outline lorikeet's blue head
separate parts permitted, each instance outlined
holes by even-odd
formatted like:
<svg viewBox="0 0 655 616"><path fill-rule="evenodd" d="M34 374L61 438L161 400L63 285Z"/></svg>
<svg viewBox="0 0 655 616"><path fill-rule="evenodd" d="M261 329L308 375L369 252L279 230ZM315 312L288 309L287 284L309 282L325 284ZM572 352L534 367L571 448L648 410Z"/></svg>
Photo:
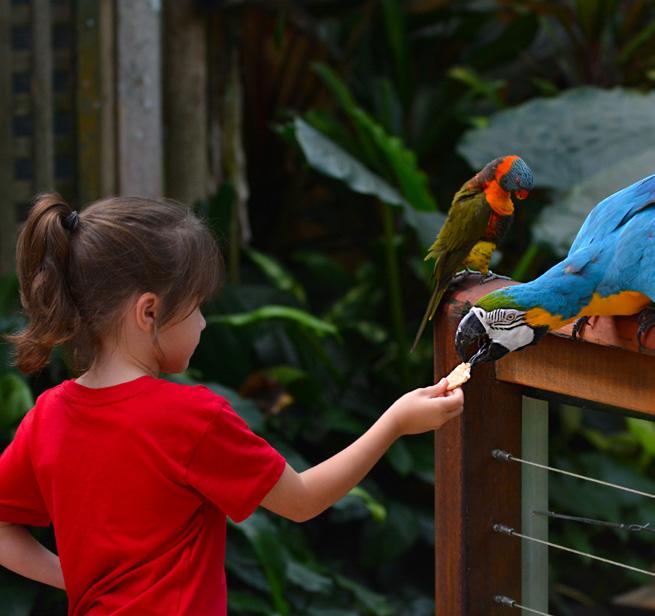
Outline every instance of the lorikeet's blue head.
<svg viewBox="0 0 655 616"><path fill-rule="evenodd" d="M533 173L529 166L519 156L511 155L501 159L496 171L496 175L499 184L505 191L514 193L518 199L526 199L533 186Z"/></svg>
<svg viewBox="0 0 655 616"><path fill-rule="evenodd" d="M550 327L529 324L526 317L527 311L508 301L511 289L502 289L486 296L464 316L460 322L456 333L455 342L458 353L463 360L473 364L497 360L509 353L537 343Z"/></svg>

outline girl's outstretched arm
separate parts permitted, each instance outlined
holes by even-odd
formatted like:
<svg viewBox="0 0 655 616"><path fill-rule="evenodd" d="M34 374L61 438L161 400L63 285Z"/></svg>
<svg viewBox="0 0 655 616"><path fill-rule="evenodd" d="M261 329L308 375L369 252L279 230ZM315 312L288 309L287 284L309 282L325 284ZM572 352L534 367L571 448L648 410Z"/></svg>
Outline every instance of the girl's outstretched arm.
<svg viewBox="0 0 655 616"><path fill-rule="evenodd" d="M20 575L61 589L65 588L59 557L48 550L35 539L26 527L18 525L0 522L0 565Z"/></svg>
<svg viewBox="0 0 655 616"><path fill-rule="evenodd" d="M319 514L344 496L361 481L398 437L408 434L415 434L436 429L450 419L460 414L463 407L463 394L461 388L446 393L447 381L443 379L435 385L411 391L400 398L380 417L370 429L348 447L321 463L301 473L297 472L287 464L281 478L262 501L262 506L284 517L298 522L305 521Z"/></svg>

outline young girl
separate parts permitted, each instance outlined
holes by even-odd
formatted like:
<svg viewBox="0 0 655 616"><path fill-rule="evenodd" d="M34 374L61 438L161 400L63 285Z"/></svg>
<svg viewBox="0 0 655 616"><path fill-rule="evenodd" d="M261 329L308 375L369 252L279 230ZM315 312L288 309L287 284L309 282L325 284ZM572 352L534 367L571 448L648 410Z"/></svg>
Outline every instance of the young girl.
<svg viewBox="0 0 655 616"><path fill-rule="evenodd" d="M463 410L463 391L446 392L446 380L401 396L362 437L335 456L299 474L270 445L250 431L225 400L204 387L175 384L158 378L158 374L184 371L206 324L199 307L218 287L222 261L212 235L190 210L174 202L137 198L111 198L95 202L78 215L56 193L38 197L20 235L16 253L21 299L28 321L24 330L13 336L19 369L29 374L44 368L54 346L65 346L82 375L44 392L20 424L14 440L0 458L0 564L22 575L67 590L70 615L219 615L227 613L224 564L226 515L238 523L260 506L295 521L309 520L337 501L360 481L399 436L434 430ZM59 558L37 543L25 526L45 526L54 525Z"/></svg>

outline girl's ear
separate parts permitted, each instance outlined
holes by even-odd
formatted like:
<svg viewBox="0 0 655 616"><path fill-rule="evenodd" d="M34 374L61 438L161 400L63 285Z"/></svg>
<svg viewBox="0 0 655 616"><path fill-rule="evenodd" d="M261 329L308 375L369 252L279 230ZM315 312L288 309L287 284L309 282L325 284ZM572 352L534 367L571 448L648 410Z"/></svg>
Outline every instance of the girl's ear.
<svg viewBox="0 0 655 616"><path fill-rule="evenodd" d="M139 328L145 332L152 333L156 330L156 321L160 303L158 296L151 292L146 292L139 296L136 301L134 307L136 323Z"/></svg>

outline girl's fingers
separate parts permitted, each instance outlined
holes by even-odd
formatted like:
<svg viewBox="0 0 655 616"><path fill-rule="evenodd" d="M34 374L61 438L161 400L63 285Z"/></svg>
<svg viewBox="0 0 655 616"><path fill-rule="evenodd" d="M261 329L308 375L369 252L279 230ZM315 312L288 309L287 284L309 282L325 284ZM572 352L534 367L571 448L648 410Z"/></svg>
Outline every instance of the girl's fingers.
<svg viewBox="0 0 655 616"><path fill-rule="evenodd" d="M448 382L446 378L443 378L435 384L424 388L431 397L444 395L448 386Z"/></svg>

